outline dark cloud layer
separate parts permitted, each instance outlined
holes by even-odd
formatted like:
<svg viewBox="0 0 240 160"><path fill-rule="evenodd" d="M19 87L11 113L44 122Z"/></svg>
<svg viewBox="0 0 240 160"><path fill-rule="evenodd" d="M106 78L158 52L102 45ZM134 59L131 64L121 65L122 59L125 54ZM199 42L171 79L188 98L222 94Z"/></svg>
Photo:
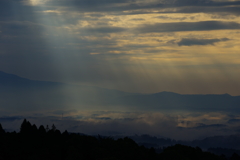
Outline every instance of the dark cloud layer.
<svg viewBox="0 0 240 160"><path fill-rule="evenodd" d="M82 29L85 31L95 33L104 33L102 34L109 33L116 33L125 31L127 29L120 27L99 27L95 28L88 28Z"/></svg>
<svg viewBox="0 0 240 160"><path fill-rule="evenodd" d="M56 9L61 8L61 10L70 11L74 10L80 12L111 12L114 14L132 14L152 13L152 9L156 13L157 10L160 13L201 13L199 12L211 13L240 14L240 1L230 1L220 2L209 0L182 0L172 1L174 0L168 1L157 1L154 3L149 3L136 0L119 0L121 1L113 0L102 1L94 0L89 1L85 0L63 0L59 1L55 0L47 1L46 0L45 9L52 10ZM10 18L33 19L32 16L34 10L34 15L38 13L35 11L41 11L41 9L35 6L26 5L26 1L16 0L1 0L0 5L0 17L5 18L3 19ZM21 16L18 16L18 12L22 14ZM130 11L127 13L123 11Z"/></svg>
<svg viewBox="0 0 240 160"><path fill-rule="evenodd" d="M172 1L174 0L166 1L157 1L154 3L149 3L136 0L127 0L115 1L117 0L112 1L106 0L108 1L103 1L92 0L90 1L82 0L76 1L78 0L63 0L61 1L50 1L47 5L54 6L60 6L65 7L65 9L69 8L77 10L77 9L81 12L117 12L130 11L129 14L134 13L142 14L143 13L151 13L153 12L148 10L157 10L162 13L197 13L201 12L214 13L222 13L235 14L239 14L239 9L240 1L227 1L223 2L208 0L180 0Z"/></svg>
<svg viewBox="0 0 240 160"><path fill-rule="evenodd" d="M136 29L139 33L143 33L160 32L171 32L190 31L203 31L216 30L235 29L240 29L240 24L235 22L230 22L212 21L203 21L199 22L184 22L166 23L158 23L151 25L145 25Z"/></svg>
<svg viewBox="0 0 240 160"><path fill-rule="evenodd" d="M1 0L0 3L0 21L29 21L36 22L35 15L36 17L37 12L41 11L41 9L36 7L32 6L25 5L24 1L22 0Z"/></svg>
<svg viewBox="0 0 240 160"><path fill-rule="evenodd" d="M22 120L23 118L24 117L16 116L9 116L7 117L0 117L0 122L14 122L12 121Z"/></svg>
<svg viewBox="0 0 240 160"><path fill-rule="evenodd" d="M227 122L230 124L239 123L240 121L240 119L231 119Z"/></svg>
<svg viewBox="0 0 240 160"><path fill-rule="evenodd" d="M213 128L218 128L227 127L227 125L223 124L212 124L208 125L201 123L200 124L199 123L197 127L193 127L192 130L193 128L196 129L200 129Z"/></svg>
<svg viewBox="0 0 240 160"><path fill-rule="evenodd" d="M216 39L204 39L188 38L184 38L180 40L177 44L180 46L186 46L201 45L213 45L218 42L226 41L230 40L228 38Z"/></svg>

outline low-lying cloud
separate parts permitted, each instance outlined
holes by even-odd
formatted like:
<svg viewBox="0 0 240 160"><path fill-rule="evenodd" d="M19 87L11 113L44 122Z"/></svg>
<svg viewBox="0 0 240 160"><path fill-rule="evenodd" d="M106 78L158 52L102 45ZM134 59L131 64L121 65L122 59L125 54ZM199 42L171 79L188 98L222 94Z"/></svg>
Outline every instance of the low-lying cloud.
<svg viewBox="0 0 240 160"><path fill-rule="evenodd" d="M229 40L228 38L216 39L204 39L188 38L184 38L180 40L177 44L180 46L186 46L201 45L213 45L218 42L228 41Z"/></svg>
<svg viewBox="0 0 240 160"><path fill-rule="evenodd" d="M33 114L33 116L26 115L25 117L14 116L10 117L1 117L0 122L4 128L8 131L19 131L20 125L24 118L27 118L32 124L36 124L38 127L43 124L44 126L49 125L47 126L51 127L53 123L56 127L62 131L67 130L70 132L74 132L87 134L94 135L101 134L99 135L112 136L117 135L124 136L128 136L138 134L138 135L147 134L156 136L160 136L172 138L179 140L186 140L195 139L201 137L206 137L216 135L228 135L236 133L236 127L240 125L239 123L231 124L226 123L227 119L231 118L226 115L221 114L217 113L212 113L198 115L197 117L191 118L191 115L185 115L184 119L188 119L188 124L192 123L189 127L185 126L182 126L183 122L181 116L176 114L171 115L158 112L153 113L149 112L145 113L141 112L117 112L103 111L99 112L95 111L90 111L86 112L82 111L83 112L73 115L45 115L37 116Z"/></svg>
<svg viewBox="0 0 240 160"><path fill-rule="evenodd" d="M183 22L165 23L158 23L150 25L143 25L142 27L136 28L136 32L137 31L140 33L144 33L161 32L171 32L190 31L204 31L217 30L236 29L240 29L240 24L235 22L230 22L212 21L201 21L199 22Z"/></svg>

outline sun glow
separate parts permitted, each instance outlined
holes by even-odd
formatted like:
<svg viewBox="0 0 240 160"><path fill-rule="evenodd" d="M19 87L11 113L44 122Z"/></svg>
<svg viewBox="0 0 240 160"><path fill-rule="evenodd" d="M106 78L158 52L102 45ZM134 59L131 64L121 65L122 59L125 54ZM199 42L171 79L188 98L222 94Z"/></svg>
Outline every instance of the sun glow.
<svg viewBox="0 0 240 160"><path fill-rule="evenodd" d="M49 0L27 0L27 4L34 6L41 5L47 2Z"/></svg>

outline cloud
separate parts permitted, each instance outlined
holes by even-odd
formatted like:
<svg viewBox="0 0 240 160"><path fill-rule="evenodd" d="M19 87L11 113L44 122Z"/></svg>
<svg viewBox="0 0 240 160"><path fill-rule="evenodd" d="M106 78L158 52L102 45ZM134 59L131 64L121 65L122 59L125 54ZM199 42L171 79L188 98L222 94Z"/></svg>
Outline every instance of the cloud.
<svg viewBox="0 0 240 160"><path fill-rule="evenodd" d="M148 134L154 136L160 136L172 138L179 140L186 140L195 139L201 137L207 137L217 135L235 134L236 126L235 128L223 123L213 123L217 121L217 119L213 120L214 117L209 117L209 119L200 119L197 121L201 123L195 123L194 119L190 120L189 123L195 124L195 127L179 127L178 115L171 115L158 112L150 113L152 112L129 112L103 111L99 112L95 111L90 111L86 112L82 111L80 112L72 112L63 116L57 114L53 114L37 116L32 116L26 115L22 117L18 118L18 116L9 116L7 122L5 119L6 117L0 117L0 123L2 124L3 128L9 131L13 131L14 130L19 131L20 125L25 117L28 120L33 124L35 124L39 127L40 125L49 126L53 124L62 131L67 130L70 132L85 133L83 134L97 135L97 134L109 136L118 135L129 136L137 134L139 135L144 134ZM225 120L218 117L214 118L220 118L219 120L223 121ZM201 115L197 116L201 118Z"/></svg>
<svg viewBox="0 0 240 160"><path fill-rule="evenodd" d="M101 34L110 33L116 33L125 31L127 29L120 27L112 27L108 26L110 27L102 27L88 28L84 28L83 31L94 33L103 33Z"/></svg>
<svg viewBox="0 0 240 160"><path fill-rule="evenodd" d="M201 45L213 45L218 42L226 41L230 40L228 38L216 39L204 39L188 38L184 38L180 40L177 44L180 46L186 46Z"/></svg>
<svg viewBox="0 0 240 160"><path fill-rule="evenodd" d="M184 22L166 23L158 23L151 25L144 25L135 29L137 32L142 33L163 32L171 32L190 31L205 31L216 30L235 29L240 29L240 24L235 22L230 22L212 21L201 21L199 22Z"/></svg>
<svg viewBox="0 0 240 160"><path fill-rule="evenodd" d="M1 0L0 3L0 21L27 21L36 22L36 15L38 15L38 13L41 13L41 9L40 8L24 5L23 0Z"/></svg>
<svg viewBox="0 0 240 160"><path fill-rule="evenodd" d="M240 121L240 119L231 119L227 122L230 124L238 124Z"/></svg>
<svg viewBox="0 0 240 160"><path fill-rule="evenodd" d="M239 8L240 10L240 7L236 6L234 6L228 7L230 6L222 7L207 7L198 6L194 7L187 7L177 8L176 11L172 11L172 13L202 13L200 12L205 13L210 13L221 14L223 13L229 15L239 15L240 13Z"/></svg>
<svg viewBox="0 0 240 160"><path fill-rule="evenodd" d="M182 20L180 21L185 20L188 18L186 17L182 17L178 18L166 16L157 16L156 18L170 20ZM190 17L193 18L195 17Z"/></svg>
<svg viewBox="0 0 240 160"><path fill-rule="evenodd" d="M70 9L73 10L77 10L80 12L102 12L117 11L121 11L122 9L121 5L122 6L126 6L135 1L133 0L118 0L120 1L114 0L99 1L95 0L63 0L59 1L49 1L45 4L48 6L61 7L66 10Z"/></svg>
<svg viewBox="0 0 240 160"><path fill-rule="evenodd" d="M7 17L16 18L18 13L22 13L24 16L17 18L26 19L26 18L34 20L33 16L39 14L43 9L38 6L44 7L44 11L45 10L58 10L72 12L72 11L80 13L93 12L97 12L117 14L138 14L151 13L156 12L156 10L160 13L213 13L217 13L240 14L239 7L240 1L230 1L220 2L208 0L193 0L191 1L187 0L181 1L183 0L157 1L145 2L141 0L108 0L104 1L90 0L62 0L60 1L56 0L52 0L40 1L44 3L29 2L30 0L19 1L11 0L1 0L0 5L0 18L2 15L2 18ZM11 12L11 10L15 10L17 12Z"/></svg>
<svg viewBox="0 0 240 160"><path fill-rule="evenodd" d="M200 124L199 123L197 127L193 127L192 130L194 128L195 129L199 129L212 128L218 128L227 127L227 125L223 124L212 124L208 125L201 123Z"/></svg>
<svg viewBox="0 0 240 160"><path fill-rule="evenodd" d="M18 120L22 120L23 118L24 117L16 116L8 116L6 117L0 117L0 122L10 122Z"/></svg>
<svg viewBox="0 0 240 160"><path fill-rule="evenodd" d="M47 27L43 25L38 24L26 21L11 21L9 22L0 22L0 28L3 35L8 36L13 36L17 37L18 36L22 36L21 38L29 36L34 36L39 35L39 32L43 32Z"/></svg>
<svg viewBox="0 0 240 160"><path fill-rule="evenodd" d="M140 18L134 18L130 20L137 21L142 21L146 19Z"/></svg>
<svg viewBox="0 0 240 160"><path fill-rule="evenodd" d="M112 13L114 12L118 14L133 14L156 13L156 9L160 13L198 13L202 12L209 13L222 13L224 12L230 14L239 14L239 7L240 1L225 1L199 0L175 0L163 1L165 0L157 1L150 1L152 2L147 1L145 2L141 0L124 0L118 1L114 0L110 1L109 0L101 2L94 0L89 1L83 0L63 0L61 1L49 1L46 5L48 6L65 8L63 9L68 10L78 10L78 12L107 12Z"/></svg>

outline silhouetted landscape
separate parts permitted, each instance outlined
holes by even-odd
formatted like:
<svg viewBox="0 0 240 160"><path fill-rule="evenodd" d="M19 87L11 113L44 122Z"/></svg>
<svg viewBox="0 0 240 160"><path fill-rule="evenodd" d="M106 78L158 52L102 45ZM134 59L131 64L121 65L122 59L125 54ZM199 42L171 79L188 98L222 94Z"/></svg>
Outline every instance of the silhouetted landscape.
<svg viewBox="0 0 240 160"><path fill-rule="evenodd" d="M80 85L74 85L62 83L31 80L3 72L0 72L0 103L2 112L10 112L18 110L30 112L30 117L37 119L40 116L36 115L40 109L46 113L55 111L61 116L65 112L64 108L71 109L93 109L98 110L98 108L110 110L109 114L113 113L117 114L122 113L118 111L135 109L138 111L186 111L204 112L217 111L226 111L230 109L232 112L239 113L240 96L232 96L228 94L216 95L186 95L169 92L163 92L152 94L131 93L115 90L101 88L97 87ZM204 124L207 122L191 124L191 121L178 120L178 123L186 125L186 127L176 126L176 131L189 131L196 130L196 133L202 131L204 134L203 138L194 138L198 140L181 140L170 138L161 138L154 136L146 132L145 136L134 130L131 134L125 133L126 127L129 123L134 122L133 125L143 126L137 121L143 117L126 117L114 119L104 113L101 117L93 113L90 117L90 122L86 121L85 128L93 128L94 134L103 134L98 131L94 131L94 124L91 123L92 119L99 121L99 125L111 122L108 128L100 127L99 131L110 132L106 135L116 138L124 138L124 136L128 136L140 145L151 148L151 147L158 148L179 144L195 147L200 147L205 150L212 148L240 149L240 140L238 126L240 121L238 117L232 115L228 116L224 123ZM6 131L18 130L18 128L11 128L10 122L14 123L23 119L23 116L9 116L4 113L0 120L8 125ZM79 120L75 120L74 117L62 117L61 125L65 123L65 126L70 126L71 132L77 132L76 129L79 125L75 123ZM125 121L122 125L123 128L117 127L119 131L109 130L118 123L116 121L120 122ZM46 115L47 118L59 123L59 117L50 116ZM210 129L215 130L214 136L209 135L208 132ZM169 122L167 121L161 125L167 125L173 121L170 117ZM224 133L231 129L235 131L228 134ZM89 133L84 130L80 130L80 132ZM161 115L155 115L157 117L161 117ZM61 130L65 129L61 126ZM130 113L136 112L134 110Z"/></svg>
<svg viewBox="0 0 240 160"><path fill-rule="evenodd" d="M0 160L129 160L240 160L240 151L240 15L240 0L77 0L0 0Z"/></svg>
<svg viewBox="0 0 240 160"><path fill-rule="evenodd" d="M223 154L230 153L230 150L218 149L210 149L208 150L217 154L222 151L221 156L205 151L198 147L193 147L177 144L162 148L153 148L155 147L148 148L143 145L138 145L135 141L128 137L120 138L115 140L111 137L93 136L83 135L75 133L69 133L66 130L62 133L57 129L55 125L43 127L43 125L37 126L24 119L20 127L20 132L5 132L5 131L0 123L0 160L36 160L40 159L53 160L75 160L79 159L90 160L105 160L109 159L124 160L128 159L131 160L174 160L172 159L181 160L189 159L192 160L227 160L225 159L235 160L240 159L239 155L235 152L240 152L236 150L230 157L227 157Z"/></svg>
<svg viewBox="0 0 240 160"><path fill-rule="evenodd" d="M32 110L34 110L34 106L42 106L42 108L56 106L59 108L63 108L66 104L69 106L87 106L91 107L96 106L109 107L114 108L119 107L125 107L142 110L150 109L156 111L172 110L209 111L227 111L229 110L239 112L240 96L232 96L228 94L216 95L184 95L171 92L163 92L152 94L148 94L130 93L121 91L89 86L73 85L55 82L37 81L19 77L15 75L0 72L0 83L1 89L0 91L1 99L0 103L9 108L13 108L20 104L23 106L31 106ZM44 101L41 99L47 99Z"/></svg>
<svg viewBox="0 0 240 160"><path fill-rule="evenodd" d="M186 141L181 141L168 138L158 138L154 136L146 135L136 135L134 136L129 136L129 138L133 139L138 145L142 145L146 147L147 148L149 148L153 147L158 152L162 152L164 148L166 148L169 146L173 146L179 144L186 146L190 146L195 148L199 147L205 151L208 151L215 154L220 156L224 155L229 158L230 157L236 152L239 156L240 154L240 135L220 136L208 137L200 140ZM116 136L115 139L116 139L121 137Z"/></svg>
<svg viewBox="0 0 240 160"><path fill-rule="evenodd" d="M240 135L219 136L209 137L197 140L188 141L176 140L168 138L159 138L154 136L146 135L137 135L133 136L129 136L129 137L139 144L141 144L147 147L147 146L152 147L164 147L172 145L179 144L195 147L200 147L205 150L206 150L209 148L222 148L235 149L240 149ZM121 137L117 137L116 135L116 138L123 138Z"/></svg>

